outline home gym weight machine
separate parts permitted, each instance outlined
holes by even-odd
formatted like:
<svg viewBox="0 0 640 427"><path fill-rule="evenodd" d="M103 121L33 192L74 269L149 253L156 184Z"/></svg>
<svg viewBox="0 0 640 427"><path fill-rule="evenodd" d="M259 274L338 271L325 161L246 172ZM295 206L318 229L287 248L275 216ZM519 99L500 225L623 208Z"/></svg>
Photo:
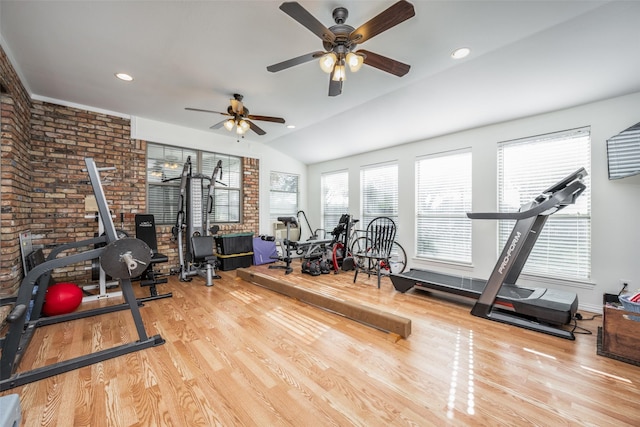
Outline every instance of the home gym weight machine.
<svg viewBox="0 0 640 427"><path fill-rule="evenodd" d="M180 265L177 272L181 281L190 281L192 276L199 275L206 279L206 286L213 286L213 279L220 279L219 275L215 274L215 268L216 258L213 250L214 244L213 236L220 230L217 225L211 227L210 220L213 211L215 184L226 185L217 179L222 179L222 160L218 161L210 177L200 174L193 174L190 155L185 163L180 178L180 191L178 199L178 206L176 223L172 230L173 236L177 240ZM205 180L209 181L205 207L203 216L203 186ZM173 178L164 181L164 182L177 179Z"/></svg>
<svg viewBox="0 0 640 427"><path fill-rule="evenodd" d="M86 158L85 163L105 231L104 235L81 241L64 244L53 249L44 262L34 267L26 274L19 287L17 297L0 299L0 305L14 304L6 319L8 326L6 335L0 339L2 352L0 360L0 391L6 390L143 349L163 344L165 340L159 335L148 337L131 284L131 278L141 275L151 258L151 250L143 241L133 238L119 238L112 220L100 179L99 171L92 158ZM135 341L22 372L16 372L20 361L34 334L38 327L113 312L121 310L129 310L139 335ZM119 280L125 303L43 318L41 312L48 286L47 281L38 279L49 274L55 269L89 261L99 257L101 266L111 277ZM67 250L76 250L73 254L58 257ZM85 246L91 249L81 251ZM107 246L95 247L103 243Z"/></svg>

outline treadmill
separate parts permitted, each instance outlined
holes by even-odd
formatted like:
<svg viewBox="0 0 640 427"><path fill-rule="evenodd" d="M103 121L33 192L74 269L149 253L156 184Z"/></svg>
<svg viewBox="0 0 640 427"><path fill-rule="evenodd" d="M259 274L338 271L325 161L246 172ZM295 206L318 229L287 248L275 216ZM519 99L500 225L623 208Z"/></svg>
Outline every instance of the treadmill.
<svg viewBox="0 0 640 427"><path fill-rule="evenodd" d="M469 297L477 300L471 311L472 315L541 332L571 340L575 339L573 332L563 329L562 325L569 324L576 314L578 307L578 299L576 293L542 288L528 288L520 287L515 284L538 237L549 216L574 202L586 188L582 179L588 175L585 168L581 168L545 190L532 201L522 206L518 212L508 213L466 213L470 219L516 220L514 227L496 264L488 280L453 275L420 269L412 269L403 273L389 275L396 290L404 293L412 288L429 291L439 291Z"/></svg>

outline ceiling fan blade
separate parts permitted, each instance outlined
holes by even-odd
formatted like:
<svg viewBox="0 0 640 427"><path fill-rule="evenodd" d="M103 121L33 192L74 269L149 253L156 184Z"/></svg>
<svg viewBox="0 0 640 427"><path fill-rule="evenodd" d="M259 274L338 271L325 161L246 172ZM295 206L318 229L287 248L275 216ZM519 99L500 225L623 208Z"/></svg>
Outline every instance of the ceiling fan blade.
<svg viewBox="0 0 640 427"><path fill-rule="evenodd" d="M254 120L258 120L272 122L285 124L285 119L277 117L264 116L258 115L247 115L246 117L249 119Z"/></svg>
<svg viewBox="0 0 640 427"><path fill-rule="evenodd" d="M331 72L329 83L329 88L328 95L333 97L336 96L340 95L342 93L342 89L343 81L334 81L333 78L333 71Z"/></svg>
<svg viewBox="0 0 640 427"><path fill-rule="evenodd" d="M356 52L364 54L364 63L370 66L397 76L401 77L408 73L410 69L410 65L402 63L387 57L365 50L359 50Z"/></svg>
<svg viewBox="0 0 640 427"><path fill-rule="evenodd" d="M297 2L285 2L280 5L280 9L292 18L318 36L324 41L331 43L333 43L336 35L320 22L303 7Z"/></svg>
<svg viewBox="0 0 640 427"><path fill-rule="evenodd" d="M194 108L186 107L185 110L194 111L211 113L225 115L230 115L226 113L209 110Z"/></svg>
<svg viewBox="0 0 640 427"><path fill-rule="evenodd" d="M352 42L359 44L389 29L414 16L415 12L413 5L405 0L400 0L373 18L350 33L349 38Z"/></svg>
<svg viewBox="0 0 640 427"><path fill-rule="evenodd" d="M266 133L265 131L256 125L256 124L249 120L246 120L246 121L249 125L251 130L253 130L256 134L261 135L265 135Z"/></svg>
<svg viewBox="0 0 640 427"><path fill-rule="evenodd" d="M275 64L268 66L267 70L271 72L277 72L298 65L311 61L321 56L326 52L318 51L316 52L310 53Z"/></svg>
<svg viewBox="0 0 640 427"><path fill-rule="evenodd" d="M217 129L221 128L228 119L226 119L222 121L211 126L210 129Z"/></svg>

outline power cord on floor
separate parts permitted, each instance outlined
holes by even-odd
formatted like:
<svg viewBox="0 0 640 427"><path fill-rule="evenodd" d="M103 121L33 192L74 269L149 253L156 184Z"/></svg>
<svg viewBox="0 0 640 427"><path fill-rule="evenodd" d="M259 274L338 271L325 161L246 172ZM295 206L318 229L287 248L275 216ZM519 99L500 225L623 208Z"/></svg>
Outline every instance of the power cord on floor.
<svg viewBox="0 0 640 427"><path fill-rule="evenodd" d="M589 318L584 318L580 313L576 313L572 319L574 324L573 326L572 333L590 335L594 334L589 330L585 328L578 326L577 322L578 320L585 321L589 321L593 320L597 317L601 317L603 315L599 314L595 314Z"/></svg>

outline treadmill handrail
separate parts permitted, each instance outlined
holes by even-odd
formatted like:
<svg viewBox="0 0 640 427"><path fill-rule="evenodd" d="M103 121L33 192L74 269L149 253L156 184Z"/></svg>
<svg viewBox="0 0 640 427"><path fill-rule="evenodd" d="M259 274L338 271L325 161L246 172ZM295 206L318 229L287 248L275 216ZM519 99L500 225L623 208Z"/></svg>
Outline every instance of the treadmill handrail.
<svg viewBox="0 0 640 427"><path fill-rule="evenodd" d="M586 185L580 181L575 181L562 189L553 193L547 200L527 210L518 212L489 212L475 213L471 212L467 213L468 218L473 219L498 219L496 220L511 219L518 220L532 217L540 215L548 215L557 211L563 208L569 204L573 204L578 196L586 189Z"/></svg>
<svg viewBox="0 0 640 427"><path fill-rule="evenodd" d="M535 200L542 201L537 199L547 194L554 193L569 185L572 182L577 180L582 182L582 179L588 175L587 171L582 167L550 187L543 191L539 197Z"/></svg>

